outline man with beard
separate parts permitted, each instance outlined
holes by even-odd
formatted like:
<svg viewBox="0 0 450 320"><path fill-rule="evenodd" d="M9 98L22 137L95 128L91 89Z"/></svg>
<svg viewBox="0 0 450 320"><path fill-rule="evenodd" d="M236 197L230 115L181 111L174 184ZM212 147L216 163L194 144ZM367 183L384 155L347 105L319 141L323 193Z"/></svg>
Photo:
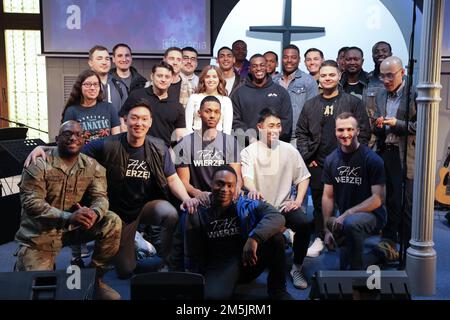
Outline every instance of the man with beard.
<svg viewBox="0 0 450 320"><path fill-rule="evenodd" d="M90 266L97 269L97 286L96 299L119 300L121 295L104 283L102 279L107 270L107 267L119 249L120 233L122 224L120 219L115 213L108 211L105 170L98 162L79 152L84 145L83 130L78 122L70 120L61 125L57 139L57 148L47 151L45 160L41 158L35 163L24 169L20 185L20 193L22 206L21 225L15 237L20 246L14 271L50 271L54 270L55 259L63 246L79 244L95 240L95 247ZM79 205L84 197L89 199L89 207Z"/></svg>
<svg viewBox="0 0 450 320"><path fill-rule="evenodd" d="M386 223L386 212L384 207L385 179L383 160L374 152L366 146L359 143L358 138L360 131L357 119L350 113L345 112L336 117L336 136L339 146L326 159L324 164L323 175L324 190L322 200L322 207L324 223L325 243L332 250L337 244L342 245L345 241L345 248L341 248L340 261L340 270L364 270L363 255L364 241L368 236L377 234ZM336 219L332 215L336 203L340 214Z"/></svg>
<svg viewBox="0 0 450 320"><path fill-rule="evenodd" d="M236 190L237 180L237 173L229 166L222 166L216 169L212 177L211 207L198 207L198 213L192 215L185 212L180 219L180 223L174 242L174 262L175 270L194 272L203 274L205 278L205 299L231 299L236 285L240 282L247 282L257 278L268 266L267 291L270 299L293 299L286 290L285 269L286 263L283 236L280 232L284 225L285 219L273 206L262 201L258 201L240 197L237 201L233 201Z"/></svg>
<svg viewBox="0 0 450 320"><path fill-rule="evenodd" d="M340 82L344 91L357 97L362 100L364 95L366 94L366 90L369 82L368 73L363 70L363 62L364 64L363 51L358 47L349 47L345 53L345 71L342 75L341 81Z"/></svg>
<svg viewBox="0 0 450 320"><path fill-rule="evenodd" d="M337 63L333 60L326 60L321 64L319 81L323 92L315 97L306 102L299 119L296 130L297 144L298 149L308 167L311 174L310 186L314 209L315 240L308 250L307 257L317 257L324 248L323 241L324 240L322 215L321 208L321 202L323 190L323 184L321 180L323 164L325 159L337 146L335 134L335 122L336 116L343 112L352 112L357 118L360 124L361 132L360 139L363 144L367 144L370 136L370 130L367 115L361 100L351 95L344 92L339 86L340 74Z"/></svg>
<svg viewBox="0 0 450 320"><path fill-rule="evenodd" d="M282 62L282 73L274 78L274 82L282 86L288 91L292 108L292 116L293 130L295 130L297 123L305 102L318 94L318 87L316 82L313 77L307 74L299 69L300 57L300 51L298 47L292 44L290 44L283 49ZM295 140L295 132L293 132L291 139Z"/></svg>
<svg viewBox="0 0 450 320"><path fill-rule="evenodd" d="M271 77L267 74L266 63L266 59L260 54L254 54L250 60L250 77L251 81L248 81L238 88L231 98L233 103L233 130L241 129L245 132L250 129L255 130L252 132L247 132L246 136L251 136L256 137L259 114L264 108L271 108L277 111L281 118L282 130L280 136L280 140L290 143L292 128L292 110L290 98L288 92L281 86L273 81Z"/></svg>

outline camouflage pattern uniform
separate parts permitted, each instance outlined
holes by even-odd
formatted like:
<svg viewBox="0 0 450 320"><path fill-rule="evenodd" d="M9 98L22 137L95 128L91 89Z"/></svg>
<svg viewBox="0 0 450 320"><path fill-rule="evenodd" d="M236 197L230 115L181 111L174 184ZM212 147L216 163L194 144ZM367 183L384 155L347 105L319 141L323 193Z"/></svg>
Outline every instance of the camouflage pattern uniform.
<svg viewBox="0 0 450 320"><path fill-rule="evenodd" d="M53 270L55 259L62 247L96 240L91 265L96 268L102 273L107 265L118 251L122 224L120 218L113 212L107 211L109 204L106 190L107 186L105 170L97 161L85 155L80 154L76 163L70 168L60 157L56 148L46 152L47 156L46 160L39 158L36 165L31 164L28 168L24 169L19 187L22 206L21 225L15 236L20 245L17 255L16 271L45 270ZM87 196L89 200L89 206L98 216L96 223L88 231L84 227L68 225L69 218L76 209L76 204L81 203Z"/></svg>

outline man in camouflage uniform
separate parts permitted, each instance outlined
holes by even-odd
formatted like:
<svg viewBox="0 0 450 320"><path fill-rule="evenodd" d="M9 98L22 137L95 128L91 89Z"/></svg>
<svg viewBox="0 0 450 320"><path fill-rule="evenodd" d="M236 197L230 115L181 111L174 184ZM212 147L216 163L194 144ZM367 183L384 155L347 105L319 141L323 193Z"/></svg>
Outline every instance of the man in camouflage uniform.
<svg viewBox="0 0 450 320"><path fill-rule="evenodd" d="M120 295L102 281L102 277L108 264L116 254L119 248L121 227L121 219L114 213L107 210L109 205L106 189L107 185L106 181L105 170L97 161L79 153L84 143L83 132L79 123L74 121L67 121L61 125L57 141L58 148L47 151L46 160L39 158L37 162L24 169L20 185L20 193L22 208L21 224L15 239L21 244L17 254L16 271L53 270L56 256L63 246L83 243L96 240L91 266L97 269L97 278L98 290L95 298L102 299L120 299ZM82 198L84 203L90 203L89 207L81 207Z"/></svg>

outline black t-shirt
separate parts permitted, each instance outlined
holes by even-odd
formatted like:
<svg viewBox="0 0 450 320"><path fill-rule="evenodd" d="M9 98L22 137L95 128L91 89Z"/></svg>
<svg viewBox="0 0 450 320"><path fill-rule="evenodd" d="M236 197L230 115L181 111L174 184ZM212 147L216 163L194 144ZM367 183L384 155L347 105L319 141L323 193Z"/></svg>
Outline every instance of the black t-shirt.
<svg viewBox="0 0 450 320"><path fill-rule="evenodd" d="M341 148L337 148L326 158L322 175L322 180L324 184L333 185L334 199L341 213L361 203L372 195L371 187L374 185L384 185L386 181L383 160L374 152L364 145L360 145L358 149L352 153L344 153ZM386 212L383 205L373 211L382 221L386 222Z"/></svg>
<svg viewBox="0 0 450 320"><path fill-rule="evenodd" d="M321 166L322 166L325 159L337 146L335 131L335 117L334 112L335 106L335 102L338 96L328 99L327 99L322 96L320 98L320 102L322 110L321 129L321 140L316 153L315 161Z"/></svg>
<svg viewBox="0 0 450 320"><path fill-rule="evenodd" d="M128 222L135 220L143 206L149 201L155 200L155 194L158 194L154 175L149 171L149 167L145 159L145 151L144 146L136 148L129 146L127 143L125 147L129 156L124 179L124 186L125 192L117 199L109 199L110 203L110 209L121 217L123 221ZM95 159L101 159L104 146L104 139L98 139L83 147L83 153ZM167 148L163 158L164 166L163 170L166 177L173 175L176 171Z"/></svg>
<svg viewBox="0 0 450 320"><path fill-rule="evenodd" d="M236 207L232 205L224 211L218 214L213 208L208 209L208 220L206 226L206 232L207 242L206 246L207 258L209 260L220 259L224 259L232 257L240 256L245 242L241 235L240 222L239 218L237 214Z"/></svg>
<svg viewBox="0 0 450 320"><path fill-rule="evenodd" d="M358 98L362 100L363 91L364 89L364 85L361 83L359 82L355 84L351 84L347 83L347 85L345 89L346 92L357 97Z"/></svg>
<svg viewBox="0 0 450 320"><path fill-rule="evenodd" d="M140 99L146 99L150 103L152 110L152 117L153 119L151 127L147 134L161 139L165 142L166 146L171 146L171 138L175 129L180 128L186 128L185 115L185 111L182 105L178 101L171 98L170 93L168 98L160 100L153 92L153 87L133 90L123 106L127 106L135 102ZM119 115L123 115L122 110Z"/></svg>
<svg viewBox="0 0 450 320"><path fill-rule="evenodd" d="M192 186L202 191L211 191L212 177L215 168L225 164L240 163L240 153L239 146L235 137L218 131L216 138L210 141L203 141L200 130L195 132L185 137L174 147L175 159L175 163L177 167L189 167L190 175L190 182Z"/></svg>
<svg viewBox="0 0 450 320"><path fill-rule="evenodd" d="M172 83L170 86L168 91L169 99L179 102L180 101L180 97L181 87L182 80L180 80L180 81L174 84Z"/></svg>

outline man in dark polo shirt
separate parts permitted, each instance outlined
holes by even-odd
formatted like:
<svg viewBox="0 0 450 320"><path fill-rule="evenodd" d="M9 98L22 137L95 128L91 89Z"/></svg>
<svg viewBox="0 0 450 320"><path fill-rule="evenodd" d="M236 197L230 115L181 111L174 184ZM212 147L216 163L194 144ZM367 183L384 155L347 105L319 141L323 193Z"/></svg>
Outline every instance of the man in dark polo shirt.
<svg viewBox="0 0 450 320"><path fill-rule="evenodd" d="M141 99L147 100L150 104L152 108L152 112L153 122L148 134L155 137L162 139L168 148L171 144L171 141L178 141L184 134L186 125L185 122L185 111L181 104L176 100L169 96L168 92L173 76L173 68L165 62L161 62L153 66L151 76L152 86L134 91L130 94L121 111L119 116L124 116L124 109Z"/></svg>

